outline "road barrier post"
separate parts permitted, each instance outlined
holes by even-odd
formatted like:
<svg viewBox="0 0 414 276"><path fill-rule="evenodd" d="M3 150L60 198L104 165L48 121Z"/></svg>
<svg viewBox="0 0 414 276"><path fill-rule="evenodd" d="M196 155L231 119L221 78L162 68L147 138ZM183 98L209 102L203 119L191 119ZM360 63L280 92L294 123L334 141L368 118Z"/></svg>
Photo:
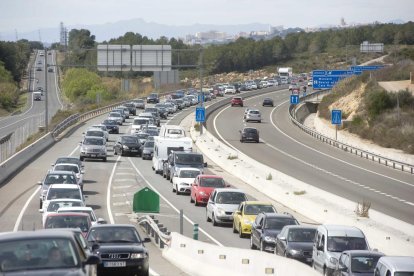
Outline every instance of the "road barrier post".
<svg viewBox="0 0 414 276"><path fill-rule="evenodd" d="M193 238L194 240L198 240L198 230L199 232L198 226L199 226L198 224L194 224L193 229Z"/></svg>

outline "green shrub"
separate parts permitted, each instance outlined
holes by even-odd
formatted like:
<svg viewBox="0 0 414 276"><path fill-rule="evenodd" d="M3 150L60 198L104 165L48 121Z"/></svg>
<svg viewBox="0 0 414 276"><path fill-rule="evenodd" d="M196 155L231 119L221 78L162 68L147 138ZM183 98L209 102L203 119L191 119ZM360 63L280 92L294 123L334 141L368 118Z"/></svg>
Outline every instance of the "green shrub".
<svg viewBox="0 0 414 276"><path fill-rule="evenodd" d="M383 90L379 90L379 91L374 89L370 91L367 95L365 99L365 103L367 108L368 116L369 114L370 119L373 119L380 114L385 111L385 110L393 107L393 103L389 93Z"/></svg>

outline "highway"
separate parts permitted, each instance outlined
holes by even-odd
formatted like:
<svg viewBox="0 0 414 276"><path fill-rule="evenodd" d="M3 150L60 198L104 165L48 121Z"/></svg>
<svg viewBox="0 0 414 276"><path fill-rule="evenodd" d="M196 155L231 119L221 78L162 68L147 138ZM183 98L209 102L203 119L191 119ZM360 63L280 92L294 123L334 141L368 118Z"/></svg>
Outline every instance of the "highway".
<svg viewBox="0 0 414 276"><path fill-rule="evenodd" d="M0 118L0 137L3 137L11 133L15 133L16 136L21 134L17 131L24 129L30 131L36 132L39 125L44 125L45 113L45 96L48 92L48 114L49 122L58 109L63 109L63 104L60 98L57 81L56 55L55 51L50 51L51 55L41 56L37 53L32 68L30 84L31 91L36 91L38 87L42 87L45 91L41 101L33 101L32 92L28 92L28 107L21 113L16 115L3 117ZM46 58L48 64L53 68L53 72L48 72L45 69L45 62ZM37 67L41 67L43 71L36 71ZM47 89L45 86L45 75L47 78Z"/></svg>
<svg viewBox="0 0 414 276"><path fill-rule="evenodd" d="M356 202L367 201L372 203L371 208L411 224L414 224L414 180L411 174L401 172L344 152L321 142L313 138L296 127L290 121L288 111L290 93L287 89L245 99L244 108L227 106L211 115L207 125L208 130L220 139L232 147L246 154L260 162L302 181L329 192ZM239 140L239 130L245 125L255 127L260 131L261 144L242 143ZM246 107L253 107L262 111L263 123L243 122L243 114ZM275 107L262 107L263 98L269 96L275 100Z"/></svg>

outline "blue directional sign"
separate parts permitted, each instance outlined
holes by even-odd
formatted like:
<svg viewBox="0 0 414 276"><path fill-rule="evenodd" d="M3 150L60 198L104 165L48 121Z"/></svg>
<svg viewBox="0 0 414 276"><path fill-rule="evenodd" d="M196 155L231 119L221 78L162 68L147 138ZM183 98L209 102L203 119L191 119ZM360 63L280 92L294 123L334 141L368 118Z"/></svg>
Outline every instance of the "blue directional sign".
<svg viewBox="0 0 414 276"><path fill-rule="evenodd" d="M331 123L334 125L341 125L342 123L342 111L340 110L332 110L331 113Z"/></svg>
<svg viewBox="0 0 414 276"><path fill-rule="evenodd" d="M196 111L195 114L196 118L196 122L205 122L205 108L203 107L196 107Z"/></svg>
<svg viewBox="0 0 414 276"><path fill-rule="evenodd" d="M198 102L205 102L205 97L204 93L199 93L198 96Z"/></svg>
<svg viewBox="0 0 414 276"><path fill-rule="evenodd" d="M340 80L344 78L344 76L313 76L313 88L316 89L322 89L331 88Z"/></svg>
<svg viewBox="0 0 414 276"><path fill-rule="evenodd" d="M299 96L298 94L294 94L290 96L290 103L293 104L298 104L299 102Z"/></svg>
<svg viewBox="0 0 414 276"><path fill-rule="evenodd" d="M350 76L354 74L354 71L352 70L327 70L326 73L327 76Z"/></svg>
<svg viewBox="0 0 414 276"><path fill-rule="evenodd" d="M350 70L351 69L353 71L372 71L380 69L386 66L382 65L372 65L370 66L351 66Z"/></svg>
<svg viewBox="0 0 414 276"><path fill-rule="evenodd" d="M313 70L312 75L313 76L325 76L326 74L326 70Z"/></svg>

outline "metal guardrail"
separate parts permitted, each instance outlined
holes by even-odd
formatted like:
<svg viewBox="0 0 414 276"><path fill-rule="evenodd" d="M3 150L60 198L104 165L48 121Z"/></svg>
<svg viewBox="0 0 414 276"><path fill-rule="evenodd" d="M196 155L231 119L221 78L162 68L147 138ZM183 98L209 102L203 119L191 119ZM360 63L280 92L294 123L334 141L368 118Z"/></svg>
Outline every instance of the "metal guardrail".
<svg viewBox="0 0 414 276"><path fill-rule="evenodd" d="M159 245L161 249L165 247L166 246L168 246L171 238L170 234L167 230L167 227L164 227L163 224L160 224L158 219L155 219L154 216L150 215L145 215L139 218L138 219L138 224L142 225L145 230L147 234L154 238L156 244L160 244Z"/></svg>
<svg viewBox="0 0 414 276"><path fill-rule="evenodd" d="M366 159L386 166L395 169L414 174L414 165L403 162L382 156L350 145L336 140L326 136L306 126L299 122L296 118L296 112L297 106L293 105L290 105L289 110L289 115L292 122L302 130L313 137L321 141L344 151ZM301 100L311 98L317 95L328 93L331 90L321 90L323 91L318 91L305 96L300 97Z"/></svg>

